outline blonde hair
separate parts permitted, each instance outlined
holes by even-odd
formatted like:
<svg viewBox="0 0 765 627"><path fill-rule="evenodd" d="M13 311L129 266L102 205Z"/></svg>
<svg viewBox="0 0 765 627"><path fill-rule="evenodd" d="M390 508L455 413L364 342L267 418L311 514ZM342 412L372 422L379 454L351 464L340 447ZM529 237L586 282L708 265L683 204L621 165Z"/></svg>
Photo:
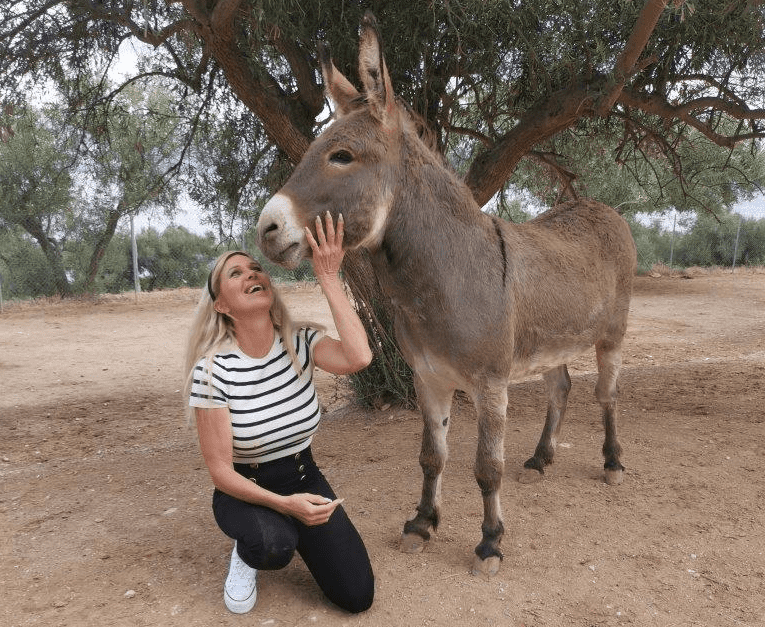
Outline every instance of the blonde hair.
<svg viewBox="0 0 765 627"><path fill-rule="evenodd" d="M241 255L258 262L252 255L244 251L228 251L217 258L210 275L209 288L205 289L195 311L187 343L184 364L185 383L184 388L184 400L188 401L194 377L194 370L199 361L204 358L208 372L212 372L212 364L215 354L237 346L233 320L228 316L217 311L214 307L213 293L218 295L220 287L220 276L226 261L232 256ZM285 348L298 375L302 374L303 368L296 353L293 336L296 329L308 327L325 331L324 326L310 322L294 322L277 290L272 287L273 301L269 314L274 327L280 334ZM189 415L193 418L193 408L189 407Z"/></svg>

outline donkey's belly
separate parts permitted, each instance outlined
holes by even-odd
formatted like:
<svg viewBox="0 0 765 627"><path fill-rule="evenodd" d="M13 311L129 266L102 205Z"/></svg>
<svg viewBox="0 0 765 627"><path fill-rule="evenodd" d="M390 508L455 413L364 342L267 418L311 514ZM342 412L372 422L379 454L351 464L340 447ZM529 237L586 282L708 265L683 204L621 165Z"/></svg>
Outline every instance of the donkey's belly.
<svg viewBox="0 0 765 627"><path fill-rule="evenodd" d="M567 364L592 348L592 343L582 344L556 349L542 349L534 353L527 359L516 359L512 364L508 377L508 383L519 382L533 376L541 374L563 364Z"/></svg>

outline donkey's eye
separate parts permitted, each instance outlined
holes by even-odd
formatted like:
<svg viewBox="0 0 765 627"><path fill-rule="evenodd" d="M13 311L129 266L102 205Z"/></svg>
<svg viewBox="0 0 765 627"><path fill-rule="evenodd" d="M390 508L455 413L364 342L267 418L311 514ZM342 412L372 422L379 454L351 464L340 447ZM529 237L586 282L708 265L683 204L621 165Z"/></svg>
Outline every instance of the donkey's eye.
<svg viewBox="0 0 765 627"><path fill-rule="evenodd" d="M329 159L331 163L346 165L353 161L353 157L350 152L344 150L340 150L331 154L330 159Z"/></svg>

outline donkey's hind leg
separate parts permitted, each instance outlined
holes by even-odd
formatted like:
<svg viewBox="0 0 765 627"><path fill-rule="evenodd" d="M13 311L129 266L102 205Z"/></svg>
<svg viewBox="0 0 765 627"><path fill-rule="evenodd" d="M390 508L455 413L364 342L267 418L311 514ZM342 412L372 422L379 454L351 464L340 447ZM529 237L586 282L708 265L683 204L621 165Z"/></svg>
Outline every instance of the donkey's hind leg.
<svg viewBox="0 0 765 627"><path fill-rule="evenodd" d="M621 362L621 345L604 341L596 344L596 355L599 374L596 386L596 397L602 408L602 417L605 433L605 438L602 450L604 457L605 481L610 485L622 484L624 467L619 460L622 450L617 437L618 408L617 401L617 383Z"/></svg>
<svg viewBox="0 0 765 627"><path fill-rule="evenodd" d="M533 456L526 461L519 477L520 483L532 483L540 480L544 474L544 467L553 462L558 436L565 414L568 395L571 388L571 382L566 365L562 365L545 373L544 377L548 398L548 404L546 420L540 439Z"/></svg>
<svg viewBox="0 0 765 627"><path fill-rule="evenodd" d="M435 530L439 524L442 474L448 457L447 436L454 389L432 379L425 381L415 373L414 382L424 422L420 457L419 461L423 472L423 482L421 498L415 517L405 523L401 540L401 551L408 553L416 553L422 550L426 541L430 539L430 529Z"/></svg>

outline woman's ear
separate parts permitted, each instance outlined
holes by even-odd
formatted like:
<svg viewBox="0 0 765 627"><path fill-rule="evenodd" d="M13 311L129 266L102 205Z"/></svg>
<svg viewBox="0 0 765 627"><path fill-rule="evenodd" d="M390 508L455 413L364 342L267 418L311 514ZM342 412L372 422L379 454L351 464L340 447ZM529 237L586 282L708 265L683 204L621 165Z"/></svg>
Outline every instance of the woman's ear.
<svg viewBox="0 0 765 627"><path fill-rule="evenodd" d="M213 304L214 309L219 313L225 315L229 313L230 309L225 303L221 302L220 296Z"/></svg>

